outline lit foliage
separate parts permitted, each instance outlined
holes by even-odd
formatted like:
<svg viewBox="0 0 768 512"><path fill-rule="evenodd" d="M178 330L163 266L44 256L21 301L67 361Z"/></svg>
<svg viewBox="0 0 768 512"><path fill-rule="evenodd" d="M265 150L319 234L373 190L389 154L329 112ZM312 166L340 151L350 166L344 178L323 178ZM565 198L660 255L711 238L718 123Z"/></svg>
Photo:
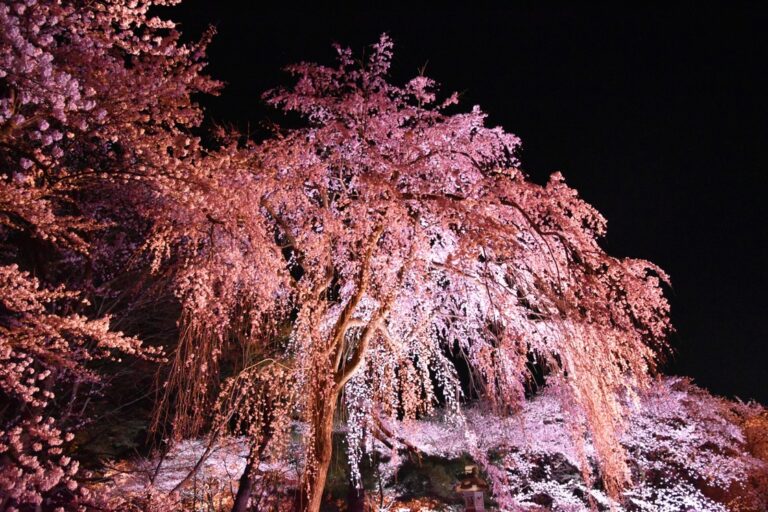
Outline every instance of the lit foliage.
<svg viewBox="0 0 768 512"><path fill-rule="evenodd" d="M623 440L635 468L636 488L626 494L639 510L657 511L690 510L758 510L768 507L768 462L751 455L744 428L747 423L765 413L763 408L754 404L736 403L712 396L683 379L672 378L644 394L642 405L632 415L629 428ZM720 496L725 507L715 505L704 497L709 495ZM706 504L697 506L697 500Z"/></svg>
<svg viewBox="0 0 768 512"><path fill-rule="evenodd" d="M67 304L76 300L76 294L59 289L53 290L40 289L37 281L14 265L0 267L0 288L2 292L3 323L0 328L0 390L8 404L4 409L3 424L0 430L0 490L7 503L39 503L42 494L63 483L72 491L77 487L71 478L77 471L78 463L63 453L62 445L75 437L71 432L63 432L56 419L72 421L72 409L52 415L57 390L66 382L79 385L97 383L98 377L83 365L91 359L108 357L115 352L134 354L143 353L138 340L109 331L109 318L90 319L76 313L58 314L50 311L64 310Z"/></svg>
<svg viewBox="0 0 768 512"><path fill-rule="evenodd" d="M0 508L11 510L85 498L85 490L78 496L73 476L79 466L66 453L66 445L83 423L84 402L101 381L89 363L97 358L118 361L121 354L154 358L158 351L142 347L138 339L110 330L110 319L89 303L90 298L109 293L103 285L129 258L146 214L130 216L153 203L162 187L176 183L174 152L183 150L185 130L201 121L200 111L190 100L191 92L213 92L218 85L201 75L203 45L181 46L173 24L146 16L150 6L170 2L70 2L26 0L0 3L0 401ZM134 208L122 212L126 203ZM114 221L130 217L124 224Z"/></svg>
<svg viewBox="0 0 768 512"><path fill-rule="evenodd" d="M108 510L133 511L139 512L177 510L194 510L202 512L230 511L238 488L238 480L243 471L248 454L248 442L245 437L220 437L216 443L209 445L204 438L180 441L160 457L150 458L133 458L115 463L108 463L105 482L94 486L94 492L99 494ZM259 468L250 509L288 512L295 510L290 494L296 485L296 467L287 461L279 464L262 463ZM172 490L196 468L192 483L173 494Z"/></svg>

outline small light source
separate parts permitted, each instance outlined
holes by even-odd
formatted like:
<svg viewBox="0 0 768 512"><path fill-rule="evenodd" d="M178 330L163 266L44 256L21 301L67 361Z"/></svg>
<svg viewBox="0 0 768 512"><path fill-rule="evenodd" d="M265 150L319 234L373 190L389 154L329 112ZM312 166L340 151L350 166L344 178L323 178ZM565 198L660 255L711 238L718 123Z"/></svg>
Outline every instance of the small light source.
<svg viewBox="0 0 768 512"><path fill-rule="evenodd" d="M465 467L464 472L460 477L461 479L454 489L463 499L465 508L465 512L484 512L484 491L488 489L488 485L484 480L480 478L477 466L471 465Z"/></svg>

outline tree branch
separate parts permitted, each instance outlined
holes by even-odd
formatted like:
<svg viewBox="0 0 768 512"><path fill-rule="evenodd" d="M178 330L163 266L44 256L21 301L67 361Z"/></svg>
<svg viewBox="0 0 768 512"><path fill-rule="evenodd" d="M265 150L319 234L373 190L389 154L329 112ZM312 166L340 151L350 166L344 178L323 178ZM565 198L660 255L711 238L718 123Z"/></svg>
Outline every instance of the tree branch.
<svg viewBox="0 0 768 512"><path fill-rule="evenodd" d="M349 328L349 323L356 308L367 290L370 277L370 266L373 252L384 230L384 223L382 219L369 239L365 254L362 260L358 276L358 286L356 291L346 304L335 324L330 338L331 342L327 348L329 356L332 352L336 363L334 368L338 368L339 362L342 355L342 350L344 343L344 339Z"/></svg>

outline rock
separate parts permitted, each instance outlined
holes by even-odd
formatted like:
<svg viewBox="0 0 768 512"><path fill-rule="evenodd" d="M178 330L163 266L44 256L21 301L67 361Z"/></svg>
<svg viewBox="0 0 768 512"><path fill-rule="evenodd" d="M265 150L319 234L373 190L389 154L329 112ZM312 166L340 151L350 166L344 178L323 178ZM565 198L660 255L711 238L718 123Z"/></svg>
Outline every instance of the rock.
<svg viewBox="0 0 768 512"><path fill-rule="evenodd" d="M399 468L396 478L396 486L398 490L399 498L404 500L422 497L430 497L447 504L461 502L454 489L459 477L463 472L465 466L473 464L472 460L468 457L463 457L452 459L430 456L423 456L420 464L414 461L407 461Z"/></svg>

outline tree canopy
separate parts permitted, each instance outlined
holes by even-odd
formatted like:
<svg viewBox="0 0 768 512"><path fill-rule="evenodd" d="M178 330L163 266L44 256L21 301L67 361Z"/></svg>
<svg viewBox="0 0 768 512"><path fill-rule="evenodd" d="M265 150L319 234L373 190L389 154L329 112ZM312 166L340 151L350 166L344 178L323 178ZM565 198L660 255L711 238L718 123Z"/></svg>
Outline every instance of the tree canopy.
<svg viewBox="0 0 768 512"><path fill-rule="evenodd" d="M500 128L485 128L483 111L455 112L456 94L439 102L434 81L420 75L401 87L387 82L393 44L385 35L361 65L342 47L336 68L304 63L287 68L298 77L294 87L268 92L267 102L306 118L306 127L278 130L273 139L230 150L227 160L216 165L220 189L205 190L207 214L187 217L194 222L184 229L163 229L163 247L195 247L178 270L184 304L185 332L191 332L174 364L178 390L209 386L224 344L247 316L249 326L239 339L244 344L258 344L285 323L291 331L280 351L284 366L280 380L298 400L287 409L310 425L306 437L306 483L310 501L318 498L330 457L332 420L340 402L348 413L353 445L380 415L402 420L430 411L439 401L460 418L461 386L455 365L461 359L468 367L475 390L502 410L510 411L521 405L531 376L527 363L537 357L553 379L562 379L563 400L574 402L594 433L608 488L617 492L629 479L618 441L625 400L646 383L669 327L667 303L659 285L665 274L648 261L610 257L598 245L606 221L555 173L544 187L528 181L514 157L520 140ZM196 391L195 410L203 410L208 389ZM359 457L361 444L351 449L352 457ZM202 335L209 350L200 354Z"/></svg>

